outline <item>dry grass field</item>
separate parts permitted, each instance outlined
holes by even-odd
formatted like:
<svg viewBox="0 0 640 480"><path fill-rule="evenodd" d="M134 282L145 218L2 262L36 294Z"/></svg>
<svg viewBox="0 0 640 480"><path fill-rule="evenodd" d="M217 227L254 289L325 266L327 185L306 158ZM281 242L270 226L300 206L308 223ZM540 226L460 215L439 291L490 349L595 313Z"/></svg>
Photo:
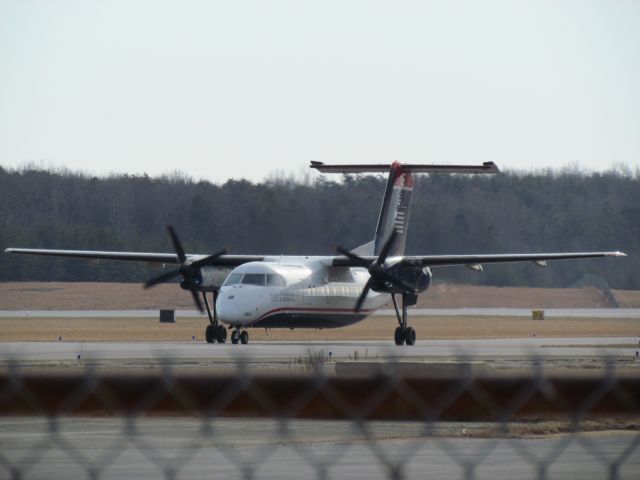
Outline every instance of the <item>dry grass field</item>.
<svg viewBox="0 0 640 480"><path fill-rule="evenodd" d="M172 308L179 309L193 309L190 296L175 285L162 285L150 290L143 290L139 284L106 283L0 283L0 310L122 310ZM199 318L179 318L175 324L161 324L154 318L0 318L0 341L53 341L60 337L68 341L181 341L202 340L207 322L206 316ZM588 336L640 336L640 319L617 319L557 318L535 321L520 317L440 317L412 316L411 321L421 339L498 338L542 336L551 337ZM422 297L418 307L437 308L487 307L554 308L596 308L603 305L604 300L600 292L594 288L568 289L504 288L455 285L436 285ZM272 330L267 333L262 329L251 329L251 341L278 340L390 340L396 325L396 318L376 316L347 328L323 330ZM618 292L620 299L624 299L624 306L640 308L640 292Z"/></svg>
<svg viewBox="0 0 640 480"><path fill-rule="evenodd" d="M0 283L0 310L121 310L169 308L174 309L192 309L193 305L190 295L175 284L163 284L146 291L140 284L114 283L12 282ZM610 306L600 291L591 287L575 289L556 289L501 287L486 287L463 285L437 284L419 298L418 307L431 308L461 308L465 307L492 308L597 308ZM640 291L613 291L621 307L631 307L640 308Z"/></svg>

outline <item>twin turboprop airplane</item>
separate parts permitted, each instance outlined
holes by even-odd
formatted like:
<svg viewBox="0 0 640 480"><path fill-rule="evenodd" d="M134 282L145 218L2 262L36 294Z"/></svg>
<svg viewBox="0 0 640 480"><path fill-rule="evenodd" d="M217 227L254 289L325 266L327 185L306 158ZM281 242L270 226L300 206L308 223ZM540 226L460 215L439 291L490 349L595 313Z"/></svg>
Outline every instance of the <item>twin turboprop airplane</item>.
<svg viewBox="0 0 640 480"><path fill-rule="evenodd" d="M585 258L626 255L620 252L537 253L465 255L404 255L415 173L434 173L493 174L500 172L492 161L479 166L457 165L416 165L402 164L396 161L390 165L326 165L320 162L311 162L311 167L323 173L389 173L374 239L351 251L338 247L336 256L229 255L223 250L211 255L187 254L173 228L167 227L176 253L148 253L8 248L4 252L13 253L176 264L176 268L147 281L147 288L181 275L181 287L190 291L199 310L204 311L199 295L203 298L209 321L205 334L207 343L225 343L229 328L232 343L249 343L248 328L336 328L359 322L387 303L390 294L398 321L394 336L395 345L415 345L416 332L408 323L407 306L416 305L418 294L427 290L432 282L432 268L447 266L466 266L475 270L482 270L482 264L529 261L544 267L548 260ZM213 305L209 301L207 293L212 293ZM398 306L397 296L401 296L402 304Z"/></svg>

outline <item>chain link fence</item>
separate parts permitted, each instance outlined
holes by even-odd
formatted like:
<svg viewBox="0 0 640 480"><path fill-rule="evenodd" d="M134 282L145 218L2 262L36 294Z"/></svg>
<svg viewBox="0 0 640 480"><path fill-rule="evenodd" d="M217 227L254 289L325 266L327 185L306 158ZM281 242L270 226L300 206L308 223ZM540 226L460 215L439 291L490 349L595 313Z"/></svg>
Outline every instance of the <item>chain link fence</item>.
<svg viewBox="0 0 640 480"><path fill-rule="evenodd" d="M269 372L255 368L256 360L237 358L222 368L176 369L174 362L158 360L154 369L105 369L87 362L68 368L35 368L26 362L7 361L0 374L0 478L271 478L578 478L637 478L640 465L640 377L616 371L613 361L593 375L568 375L549 372L534 358L528 371L482 372L465 360L435 367L393 359L331 361L311 356L299 361L295 370Z"/></svg>

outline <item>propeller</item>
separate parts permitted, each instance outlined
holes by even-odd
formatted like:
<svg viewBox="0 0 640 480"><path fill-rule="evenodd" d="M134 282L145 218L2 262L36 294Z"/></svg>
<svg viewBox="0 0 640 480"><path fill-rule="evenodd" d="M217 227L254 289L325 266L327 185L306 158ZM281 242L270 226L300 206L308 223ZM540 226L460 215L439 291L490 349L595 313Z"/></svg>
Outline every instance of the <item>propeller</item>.
<svg viewBox="0 0 640 480"><path fill-rule="evenodd" d="M367 269L370 275L370 277L366 283L354 307L354 311L359 311L369 291L375 283L389 283L408 292L415 292L415 288L411 285L403 280L389 273L384 264L397 235L397 231L394 229L389 238L383 246L379 255L373 263L341 247L336 247L336 251L341 254L352 260L356 265Z"/></svg>
<svg viewBox="0 0 640 480"><path fill-rule="evenodd" d="M199 275L200 267L213 265L216 259L222 255L226 254L226 250L223 249L212 255L207 256L196 261L192 261L187 258L181 243L173 227L170 224L167 229L171 239L179 266L178 267L153 278L145 283L144 288L149 288L178 276L182 276L184 283L191 293L195 303L200 312L204 312L202 304L198 295L198 285L196 280Z"/></svg>

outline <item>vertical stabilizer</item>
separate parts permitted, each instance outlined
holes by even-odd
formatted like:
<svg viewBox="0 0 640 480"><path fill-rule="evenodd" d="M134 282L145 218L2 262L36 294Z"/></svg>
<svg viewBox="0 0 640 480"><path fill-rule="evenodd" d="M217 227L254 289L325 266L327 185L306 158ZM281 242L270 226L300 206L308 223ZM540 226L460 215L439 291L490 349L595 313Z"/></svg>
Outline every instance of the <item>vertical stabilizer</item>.
<svg viewBox="0 0 640 480"><path fill-rule="evenodd" d="M405 254L406 238L408 228L412 193L413 189L413 176L410 170L404 168L400 162L394 161L390 167L388 179L376 230L374 242L374 255L378 255L394 229L398 233L388 256L397 256Z"/></svg>
<svg viewBox="0 0 640 480"><path fill-rule="evenodd" d="M492 162L485 162L481 165L444 165L402 164L395 160L389 168L389 164L356 164L330 165L315 161L311 161L310 167L324 173L340 173L344 174L361 173L380 173L389 172L388 180L375 234L373 241L359 247L353 252L359 255L378 255L394 228L397 234L388 256L399 256L404 254L405 250L411 202L414 180L413 173L444 174L494 174L499 173L498 167Z"/></svg>

